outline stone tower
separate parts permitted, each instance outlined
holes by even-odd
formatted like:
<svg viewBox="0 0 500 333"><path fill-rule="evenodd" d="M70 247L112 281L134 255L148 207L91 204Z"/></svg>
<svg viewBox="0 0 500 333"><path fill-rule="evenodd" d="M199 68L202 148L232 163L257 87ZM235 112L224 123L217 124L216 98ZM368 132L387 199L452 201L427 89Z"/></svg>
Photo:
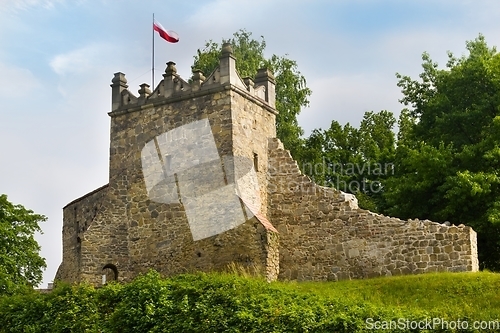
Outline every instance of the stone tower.
<svg viewBox="0 0 500 333"><path fill-rule="evenodd" d="M112 81L111 135L109 184L67 205L64 209L63 238L63 260L55 279L74 281L86 280L98 284L107 271L109 279L127 280L152 268L169 275L198 270L222 270L231 262L249 265L273 279L277 274L277 250L273 244L274 229L266 219L267 203L267 150L268 138L275 137L275 100L274 79L271 73L264 69L258 72L255 80L248 78L242 80L236 72L235 60L230 45L224 45L218 68L206 79L201 72L195 70L190 84L177 74L174 62L168 63L162 80L152 93L147 84L141 85L138 98L129 91L124 73L116 73Z"/></svg>
<svg viewBox="0 0 500 333"><path fill-rule="evenodd" d="M359 208L355 196L317 185L299 171L297 164L276 137L275 81L273 75L266 69L259 70L254 79L239 77L230 45L224 44L217 69L206 78L196 70L189 82L178 76L174 62L168 63L162 80L152 92L147 84L141 85L137 96L129 92L124 73L116 73L112 81L112 96L109 183L66 205L63 210L63 259L55 278L71 282L87 281L97 285L110 280L127 281L152 268L166 275L197 271L225 270L229 264L237 264L258 272L268 279L333 280L442 271L474 271L478 269L476 233L467 226L447 226L429 221L405 221L373 213Z"/></svg>

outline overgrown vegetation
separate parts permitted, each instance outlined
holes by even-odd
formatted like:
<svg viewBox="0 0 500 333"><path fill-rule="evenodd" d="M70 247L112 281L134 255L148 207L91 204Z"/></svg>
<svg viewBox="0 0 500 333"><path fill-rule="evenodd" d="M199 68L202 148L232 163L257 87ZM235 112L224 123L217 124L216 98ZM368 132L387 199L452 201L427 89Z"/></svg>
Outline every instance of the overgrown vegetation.
<svg viewBox="0 0 500 333"><path fill-rule="evenodd" d="M370 323L399 320L421 322L435 318L450 321L467 321L472 326L473 321L494 321L500 319L500 275L492 273L445 273L351 281L312 283L284 282L268 283L263 280L226 274L209 274L183 275L168 279L162 279L157 272L152 271L128 284L112 284L98 289L85 285L58 285L52 293L46 294L31 292L0 298L0 332L49 332L53 333L72 332L274 332L370 332ZM386 332L420 332L424 330L399 327ZM453 332L440 326L434 331ZM475 332L471 327L463 332Z"/></svg>

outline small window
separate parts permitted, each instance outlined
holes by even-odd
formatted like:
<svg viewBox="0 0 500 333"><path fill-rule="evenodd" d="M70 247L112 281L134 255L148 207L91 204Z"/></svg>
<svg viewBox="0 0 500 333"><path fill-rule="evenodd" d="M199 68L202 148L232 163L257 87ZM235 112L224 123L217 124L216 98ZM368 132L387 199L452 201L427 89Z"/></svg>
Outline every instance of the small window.
<svg viewBox="0 0 500 333"><path fill-rule="evenodd" d="M259 171L258 164L258 155L257 153L253 153L253 162L255 171L257 172Z"/></svg>

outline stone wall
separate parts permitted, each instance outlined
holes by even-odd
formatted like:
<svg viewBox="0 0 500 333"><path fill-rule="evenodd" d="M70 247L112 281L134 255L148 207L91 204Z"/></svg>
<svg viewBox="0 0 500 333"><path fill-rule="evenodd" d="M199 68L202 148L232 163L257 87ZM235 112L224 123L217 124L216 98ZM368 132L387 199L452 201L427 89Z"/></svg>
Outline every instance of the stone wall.
<svg viewBox="0 0 500 333"><path fill-rule="evenodd" d="M468 226L447 226L428 221L412 220L406 221L373 213L359 208L355 197L333 189L319 186L311 182L307 176L302 175L296 163L278 139L271 139L269 145L270 177L269 192L269 204L270 218L280 235L280 279L315 280L335 280L443 271L478 271L476 240L476 233Z"/></svg>
<svg viewBox="0 0 500 333"><path fill-rule="evenodd" d="M296 163L276 137L275 83L272 74L266 69L259 70L254 80L240 77L236 71L235 60L228 45L224 45L218 68L206 78L196 70L189 82L178 76L174 62L168 62L163 78L153 92L146 83L141 85L137 97L130 91L124 73L116 73L111 84L112 92L109 184L74 201L64 208L63 235L63 261L55 278L70 282L87 281L99 286L104 278L128 281L151 268L166 275L197 271L226 270L232 263L263 275L268 279L332 280L441 271L474 271L478 269L476 235L471 228L463 226L446 226L428 221L405 221L376 214L360 209L354 196L329 188L318 186L300 172Z"/></svg>
<svg viewBox="0 0 500 333"><path fill-rule="evenodd" d="M57 280L80 281L81 269L81 245L82 237L94 220L101 209L108 190L108 185L105 185L66 205L63 209L63 228L62 232L63 248L63 260L56 274L55 279Z"/></svg>

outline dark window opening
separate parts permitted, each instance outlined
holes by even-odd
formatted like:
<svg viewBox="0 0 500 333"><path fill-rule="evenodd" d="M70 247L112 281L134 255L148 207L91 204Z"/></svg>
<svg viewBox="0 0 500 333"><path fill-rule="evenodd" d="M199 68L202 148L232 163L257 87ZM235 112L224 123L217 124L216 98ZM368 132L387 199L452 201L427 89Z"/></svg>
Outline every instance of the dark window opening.
<svg viewBox="0 0 500 333"><path fill-rule="evenodd" d="M110 281L116 281L118 278L118 271L116 266L108 263L108 264L105 265L102 270L103 271L102 280L102 284L105 284Z"/></svg>
<svg viewBox="0 0 500 333"><path fill-rule="evenodd" d="M257 153L253 153L253 162L255 171L257 172L259 171L258 168L259 170L258 165L258 155Z"/></svg>

